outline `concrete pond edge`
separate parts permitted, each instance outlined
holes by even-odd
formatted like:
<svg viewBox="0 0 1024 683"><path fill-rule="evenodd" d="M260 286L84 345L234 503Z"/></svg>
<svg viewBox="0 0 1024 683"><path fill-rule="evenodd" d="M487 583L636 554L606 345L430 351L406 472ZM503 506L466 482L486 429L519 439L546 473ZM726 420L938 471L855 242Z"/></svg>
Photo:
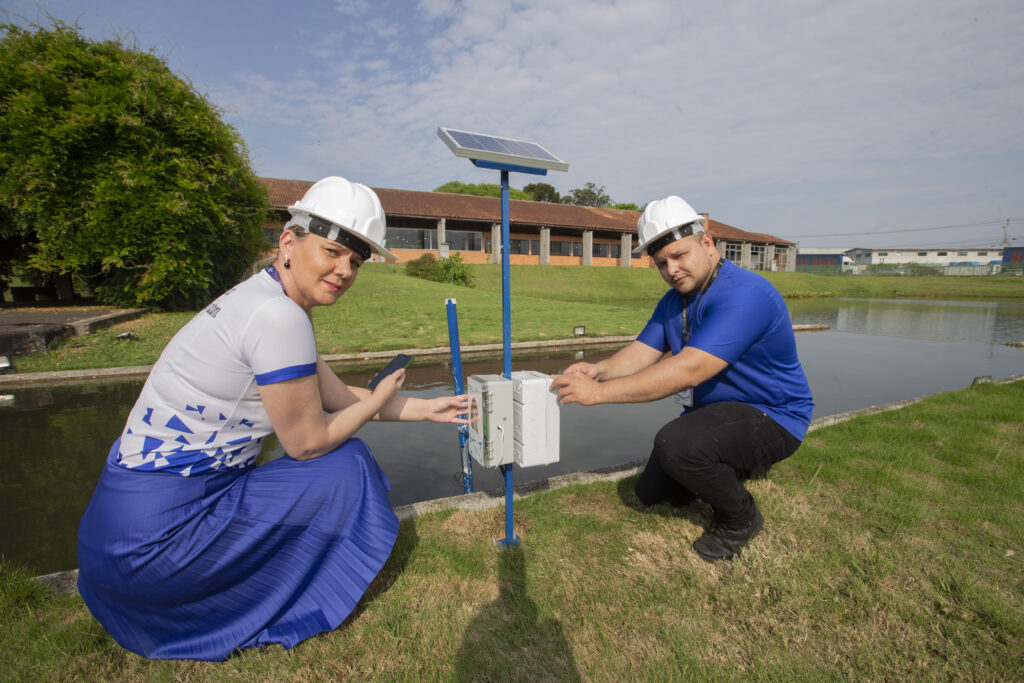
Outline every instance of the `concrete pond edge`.
<svg viewBox="0 0 1024 683"><path fill-rule="evenodd" d="M123 381L146 378L153 366L151 365L91 369L0 374L0 388L56 384L91 383L110 381ZM450 346L422 349L418 348L363 352L352 354L333 354L323 355L324 360L333 366L349 366L388 360L399 352L416 357L449 357L451 353ZM626 344L635 340L635 334L622 336L586 337L541 341L514 342L510 345L512 350L540 351ZM504 346L500 343L460 346L460 355L464 357L475 357L503 352ZM823 331L829 329L827 325L812 325L793 325L794 332Z"/></svg>
<svg viewBox="0 0 1024 683"><path fill-rule="evenodd" d="M619 481L639 472L645 464L646 460L637 460L615 466L556 476L515 486L513 492L513 500L520 500L538 492L553 490L579 484ZM407 504L395 507L394 511L399 520L411 519L421 515L452 509L456 510L479 511L503 506L505 502L505 489L494 489ZM808 432L845 422L858 417L901 409L927 399L929 395L915 398L822 417L812 421ZM78 568L34 577L33 579L57 593L71 595L77 593ZM973 380L970 387L985 383L1008 384L1024 380L1024 375L1015 375L993 381L990 377L978 377Z"/></svg>

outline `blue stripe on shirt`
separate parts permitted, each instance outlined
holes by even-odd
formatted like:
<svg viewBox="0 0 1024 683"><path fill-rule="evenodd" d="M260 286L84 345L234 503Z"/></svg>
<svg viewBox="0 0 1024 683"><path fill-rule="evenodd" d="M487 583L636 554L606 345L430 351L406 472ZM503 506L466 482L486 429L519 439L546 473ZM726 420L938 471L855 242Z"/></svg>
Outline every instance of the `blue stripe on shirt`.
<svg viewBox="0 0 1024 683"><path fill-rule="evenodd" d="M254 375L258 386L262 386L300 377L315 375L317 371L317 364L316 362L308 364L291 366L260 374Z"/></svg>

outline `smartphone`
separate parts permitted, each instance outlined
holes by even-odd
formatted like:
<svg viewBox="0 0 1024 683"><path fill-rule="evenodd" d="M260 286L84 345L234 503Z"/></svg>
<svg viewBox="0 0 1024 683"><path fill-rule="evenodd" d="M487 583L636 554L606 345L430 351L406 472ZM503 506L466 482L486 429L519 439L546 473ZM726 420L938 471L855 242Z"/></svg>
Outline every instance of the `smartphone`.
<svg viewBox="0 0 1024 683"><path fill-rule="evenodd" d="M405 367L411 362L412 356L405 354L398 354L375 376L370 381L368 386L371 390L375 388L382 379L396 371Z"/></svg>

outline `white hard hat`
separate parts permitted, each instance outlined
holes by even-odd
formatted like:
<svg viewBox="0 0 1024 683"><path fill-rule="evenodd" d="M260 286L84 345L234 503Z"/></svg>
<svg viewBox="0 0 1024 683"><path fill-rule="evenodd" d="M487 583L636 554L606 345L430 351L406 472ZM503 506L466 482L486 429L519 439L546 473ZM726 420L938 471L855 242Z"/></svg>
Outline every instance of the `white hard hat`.
<svg viewBox="0 0 1024 683"><path fill-rule="evenodd" d="M385 215L378 197L372 189L360 183L353 183L341 177L329 176L314 183L300 200L287 208L293 217L285 224L285 229L295 225L349 247L358 253L366 260L370 251L397 260L397 256L385 248L385 238L386 228Z"/></svg>
<svg viewBox="0 0 1024 683"><path fill-rule="evenodd" d="M671 242L693 234L704 232L705 219L680 197L674 195L648 203L638 222L637 227L639 243L632 253L639 256L645 249L652 255Z"/></svg>

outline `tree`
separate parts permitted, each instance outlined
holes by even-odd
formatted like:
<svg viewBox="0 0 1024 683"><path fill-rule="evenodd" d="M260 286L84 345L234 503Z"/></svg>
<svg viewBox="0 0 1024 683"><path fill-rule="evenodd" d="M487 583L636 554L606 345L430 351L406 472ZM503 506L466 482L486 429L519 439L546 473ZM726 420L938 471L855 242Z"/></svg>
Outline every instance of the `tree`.
<svg viewBox="0 0 1024 683"><path fill-rule="evenodd" d="M605 207L611 204L611 199L605 192L604 186L597 187L593 182L587 182L584 187L570 190L568 194L562 197L562 203L580 206L599 207Z"/></svg>
<svg viewBox="0 0 1024 683"><path fill-rule="evenodd" d="M610 208L622 210L640 211L640 207L634 203L617 203L610 206Z"/></svg>
<svg viewBox="0 0 1024 683"><path fill-rule="evenodd" d="M552 185L545 183L532 183L524 186L523 191L531 195L533 200L538 202L561 203L561 198L558 192Z"/></svg>
<svg viewBox="0 0 1024 683"><path fill-rule="evenodd" d="M433 192L437 192L480 196L497 197L501 197L501 186L498 184L471 184L458 181L452 180L434 189ZM530 201L532 197L524 191L509 187L509 199L514 199Z"/></svg>
<svg viewBox="0 0 1024 683"><path fill-rule="evenodd" d="M0 268L24 267L41 273L75 273L107 304L147 305L170 309L195 309L237 282L265 244L260 228L270 209L266 194L249 165L245 146L234 129L220 120L219 111L154 55L125 48L118 41L91 42L75 29L55 20L51 28L33 27L34 31L0 23L0 243L16 250L12 259L0 262Z"/></svg>

